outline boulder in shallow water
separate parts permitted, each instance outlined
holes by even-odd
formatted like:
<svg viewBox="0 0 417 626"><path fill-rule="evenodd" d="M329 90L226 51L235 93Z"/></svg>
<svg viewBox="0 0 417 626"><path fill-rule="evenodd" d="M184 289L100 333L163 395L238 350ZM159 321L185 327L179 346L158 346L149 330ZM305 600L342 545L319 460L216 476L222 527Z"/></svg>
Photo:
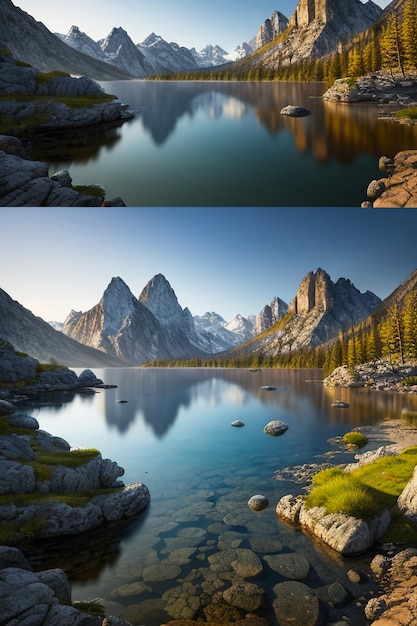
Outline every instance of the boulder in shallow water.
<svg viewBox="0 0 417 626"><path fill-rule="evenodd" d="M264 427L264 432L269 435L275 437L283 435L288 429L288 425L283 422L279 420L274 420L270 422Z"/></svg>
<svg viewBox="0 0 417 626"><path fill-rule="evenodd" d="M249 508L254 511L261 511L268 507L269 503L268 498L267 500L266 496L260 494L256 494L249 499L248 504Z"/></svg>
<svg viewBox="0 0 417 626"><path fill-rule="evenodd" d="M303 117L307 116L311 114L311 111L303 107L291 105L287 105L287 106L282 109L281 108L280 114L292 117Z"/></svg>

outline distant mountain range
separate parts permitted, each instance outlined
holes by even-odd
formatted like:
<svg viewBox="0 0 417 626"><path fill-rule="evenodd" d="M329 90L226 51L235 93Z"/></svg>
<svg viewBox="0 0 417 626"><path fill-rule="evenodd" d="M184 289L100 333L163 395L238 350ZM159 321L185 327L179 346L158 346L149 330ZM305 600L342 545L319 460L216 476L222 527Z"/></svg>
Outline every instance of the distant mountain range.
<svg viewBox="0 0 417 626"><path fill-rule="evenodd" d="M77 75L84 74L99 80L110 80L132 78L144 78L151 75L199 70L237 63L243 69L260 66L269 70L308 58L316 58L337 50L338 46L362 32L380 18L383 10L371 0L300 0L293 14L288 18L277 10L259 26L257 33L249 42L244 42L230 53L216 45L208 44L203 50L189 49L173 42L169 43L153 32L141 43L134 43L128 34L122 27L114 27L105 39L95 41L74 24L67 34L53 34L41 23L37 22L29 15L12 4L11 0L0 0L0 42L9 48L14 57L30 64L42 71L61 70ZM403 0L396 0L398 5Z"/></svg>
<svg viewBox="0 0 417 626"><path fill-rule="evenodd" d="M198 53L195 48L189 49L173 42L169 43L155 33L151 33L143 42L135 44L126 31L122 28L113 28L107 37L96 42L74 25L66 35L55 33L59 39L76 50L90 55L97 59L114 65L128 72L139 79L154 74L174 73L222 65L243 57L252 53L253 49L248 43L244 43L231 53L227 52L219 46L209 44Z"/></svg>
<svg viewBox="0 0 417 626"><path fill-rule="evenodd" d="M228 324L218 313L210 312L194 318L188 308L182 308L170 284L161 273L151 279L137 298L119 276L111 280L98 304L85 312L72 310L62 326L54 321L54 328L16 303L4 292L0 292L0 338L10 342L18 350L26 352L42 361L54 359L69 366L114 365L139 365L154 360L173 360L195 358L207 358L215 354L221 356L229 353L247 355L260 351L267 355L278 355L303 347L320 345L335 337L341 332L365 319L379 307L381 300L369 291L361 294L349 280L341 278L334 284L327 273L320 269L304 277L293 301L288 305L277 296L255 316L245 318L238 314Z"/></svg>

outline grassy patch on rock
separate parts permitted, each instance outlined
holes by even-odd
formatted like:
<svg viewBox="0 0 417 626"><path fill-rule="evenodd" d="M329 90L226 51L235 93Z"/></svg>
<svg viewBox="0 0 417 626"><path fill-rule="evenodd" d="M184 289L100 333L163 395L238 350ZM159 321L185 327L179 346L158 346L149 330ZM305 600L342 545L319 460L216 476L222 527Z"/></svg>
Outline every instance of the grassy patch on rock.
<svg viewBox="0 0 417 626"><path fill-rule="evenodd" d="M369 518L378 514L384 507L391 511L392 521L390 526L383 538L383 541L402 542L408 545L417 546L417 527L403 517L399 512L396 506L397 499L412 476L414 469L417 464L417 445L406 449L400 455L383 457L351 472L345 472L340 468L334 467L323 470L315 475L312 480L313 488L306 500L306 508L324 507L328 513L342 513L363 519Z"/></svg>
<svg viewBox="0 0 417 626"><path fill-rule="evenodd" d="M362 433L358 431L350 431L343 436L343 440L346 444L350 445L354 445L358 447L364 447L368 442L368 438Z"/></svg>
<svg viewBox="0 0 417 626"><path fill-rule="evenodd" d="M358 518L366 519L375 516L381 511L383 507L373 492L350 473L344 472L343 470L335 468L330 468L318 473L312 481L316 485L307 497L306 502L307 508L320 507L324 507L328 513L341 513Z"/></svg>
<svg viewBox="0 0 417 626"><path fill-rule="evenodd" d="M417 119L417 107L407 107L400 110L395 113L396 116L402 119Z"/></svg>

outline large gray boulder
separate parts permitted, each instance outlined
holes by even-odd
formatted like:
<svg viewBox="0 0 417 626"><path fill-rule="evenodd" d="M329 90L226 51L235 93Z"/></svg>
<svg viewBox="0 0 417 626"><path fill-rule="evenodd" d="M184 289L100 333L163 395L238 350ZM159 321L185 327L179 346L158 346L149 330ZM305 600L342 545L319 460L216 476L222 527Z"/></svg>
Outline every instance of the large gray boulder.
<svg viewBox="0 0 417 626"><path fill-rule="evenodd" d="M290 495L282 498L276 506L276 512L279 517L289 522L300 525L344 556L360 554L370 549L377 540L381 538L389 526L391 519L390 512L386 508L377 516L370 519L360 519L341 513L328 513L324 507L314 507L308 510L301 496L295 497Z"/></svg>

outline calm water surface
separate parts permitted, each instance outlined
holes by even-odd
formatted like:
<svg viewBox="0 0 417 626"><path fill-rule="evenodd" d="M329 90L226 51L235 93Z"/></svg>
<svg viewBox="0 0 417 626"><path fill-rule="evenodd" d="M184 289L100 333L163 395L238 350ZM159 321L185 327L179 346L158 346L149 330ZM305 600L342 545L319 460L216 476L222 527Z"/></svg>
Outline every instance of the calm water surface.
<svg viewBox="0 0 417 626"><path fill-rule="evenodd" d="M347 106L321 101L322 83L181 82L119 81L102 83L106 91L115 94L136 112L136 118L117 129L65 137L45 152L37 152L34 156L45 158L50 164L51 173L63 168L70 169L74 184L103 183L108 197L120 195L128 206L359 206L366 197L366 189L372 179L379 177L378 160L381 155L393 156L400 150L417 148L417 127L377 120L377 107L366 104ZM280 109L289 103L307 107L313 114L303 118L290 118L280 115Z"/></svg>
<svg viewBox="0 0 417 626"><path fill-rule="evenodd" d="M51 567L64 567L73 583L73 599L103 598L118 605L111 606L113 613L129 612L124 616L136 625L157 626L179 616L172 606L172 594L210 597L218 590L226 589L234 580L231 568L216 573L210 566L210 556L230 547L251 549L261 560L264 570L250 581L262 586L267 593L264 613L272 626L276 624L272 604L274 597L272 587L285 579L268 567L262 556L279 552L300 552L310 560L311 568L307 582L326 603L328 585L337 578L349 588L345 571L354 565L367 568L369 558L353 561L338 558L299 531L280 522L275 515L275 504L285 493L299 493L302 487L293 482L274 480L274 471L288 466L329 460L326 453L333 457L333 462L346 462L353 457L327 440L360 425L369 425L387 417L399 417L403 406L417 409L416 398L357 390L325 389L319 382L305 383L322 378L321 372L312 370L265 370L254 373L245 370L179 369L131 369L95 370L106 383L119 386L90 396L70 394L48 397L43 403L23 407L39 420L41 429L63 437L74 447L95 447L125 468L124 483L143 482L150 488L151 502L145 513L120 536L100 531L50 547ZM177 565L177 569L168 581L142 583L144 568L155 563ZM264 426L273 419L284 420L290 428L282 437L270 437L264 433ZM271 505L264 512L254 513L247 506L248 499L257 492L266 495ZM335 408L330 405L337 398L351 403L348 409ZM237 418L246 424L243 428L233 428L230 423ZM354 625L366 624L357 608ZM276 391L261 390L262 385L275 385ZM363 584L358 596L373 586ZM192 583L193 587L181 587L184 580ZM126 592L123 585L138 584Z"/></svg>

